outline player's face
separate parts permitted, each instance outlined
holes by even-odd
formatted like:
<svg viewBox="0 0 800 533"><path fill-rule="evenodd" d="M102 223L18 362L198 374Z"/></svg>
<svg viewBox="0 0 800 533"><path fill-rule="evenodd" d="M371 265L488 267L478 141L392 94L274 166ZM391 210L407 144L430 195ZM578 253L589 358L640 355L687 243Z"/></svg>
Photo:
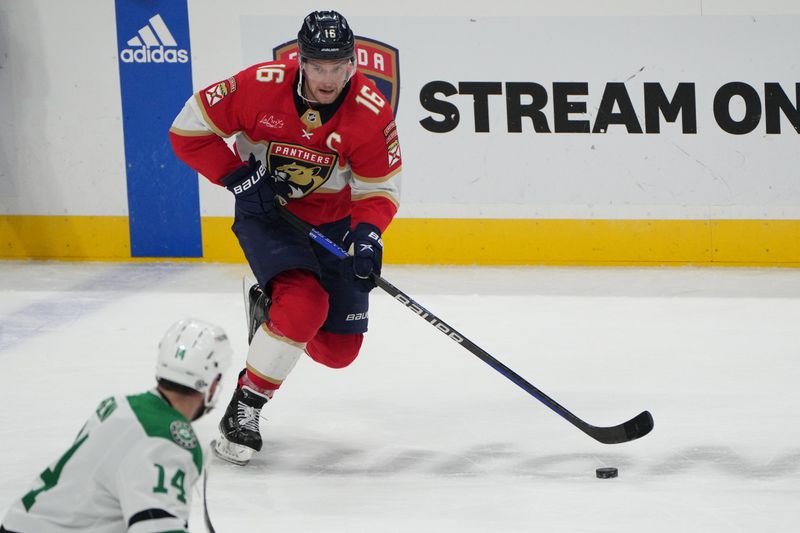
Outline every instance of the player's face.
<svg viewBox="0 0 800 533"><path fill-rule="evenodd" d="M304 60L302 64L304 75L305 94L310 100L325 104L334 102L351 76L355 67L350 60Z"/></svg>

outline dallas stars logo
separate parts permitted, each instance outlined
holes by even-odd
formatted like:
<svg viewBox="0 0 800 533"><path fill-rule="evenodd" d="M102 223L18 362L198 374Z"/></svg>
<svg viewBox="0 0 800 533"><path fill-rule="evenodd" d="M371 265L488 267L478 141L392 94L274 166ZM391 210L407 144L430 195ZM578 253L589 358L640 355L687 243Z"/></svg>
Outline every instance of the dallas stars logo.
<svg viewBox="0 0 800 533"><path fill-rule="evenodd" d="M198 443L197 438L192 429L190 424L186 422L175 420L170 425L170 433L174 442L185 449L190 450L196 447Z"/></svg>

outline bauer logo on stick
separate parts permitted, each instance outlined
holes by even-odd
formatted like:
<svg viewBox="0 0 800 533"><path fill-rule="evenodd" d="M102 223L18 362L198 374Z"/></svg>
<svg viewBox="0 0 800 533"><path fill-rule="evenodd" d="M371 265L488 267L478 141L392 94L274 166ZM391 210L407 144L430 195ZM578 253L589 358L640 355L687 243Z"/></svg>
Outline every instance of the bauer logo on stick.
<svg viewBox="0 0 800 533"><path fill-rule="evenodd" d="M460 344L464 341L463 337L454 331L449 326L442 322L428 311L405 295L401 294L394 295L394 298L406 306L456 342Z"/></svg>

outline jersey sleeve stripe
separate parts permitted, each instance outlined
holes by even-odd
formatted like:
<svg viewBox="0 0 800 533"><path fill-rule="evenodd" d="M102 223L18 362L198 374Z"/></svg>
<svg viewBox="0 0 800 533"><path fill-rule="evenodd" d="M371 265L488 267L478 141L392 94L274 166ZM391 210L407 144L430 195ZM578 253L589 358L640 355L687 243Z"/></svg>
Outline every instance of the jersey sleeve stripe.
<svg viewBox="0 0 800 533"><path fill-rule="evenodd" d="M198 91L190 101L193 105L191 106L199 112L207 126L215 133L221 137L227 138L238 132L227 133L218 128L208 115L202 103L200 94Z"/></svg>
<svg viewBox="0 0 800 533"><path fill-rule="evenodd" d="M185 135L190 134L197 134L210 135L214 133L203 120L197 107L197 103L193 95L187 101L184 106L176 117L171 125L170 131L179 132Z"/></svg>
<svg viewBox="0 0 800 533"><path fill-rule="evenodd" d="M398 167L388 174L384 176L380 177L364 177L359 175L355 173L352 173L353 178L361 182L368 183L381 183L386 182L390 180L396 175L400 173L403 167Z"/></svg>
<svg viewBox="0 0 800 533"><path fill-rule="evenodd" d="M155 508L151 508L136 513L129 518L128 527L129 529L138 522L149 520L167 518L177 518L176 516L163 509Z"/></svg>
<svg viewBox="0 0 800 533"><path fill-rule="evenodd" d="M170 127L169 131L174 134L186 137L195 137L216 135L215 133L209 130L205 131L186 130L174 127Z"/></svg>
<svg viewBox="0 0 800 533"><path fill-rule="evenodd" d="M352 200L357 201L375 197L382 197L387 199L391 201L398 209L400 204L398 199L393 195L387 192L380 191L376 192L373 192L361 194L356 194L352 195Z"/></svg>
<svg viewBox="0 0 800 533"><path fill-rule="evenodd" d="M178 529L156 529L151 531L145 532L148 533L189 533L187 528L180 528Z"/></svg>
<svg viewBox="0 0 800 533"><path fill-rule="evenodd" d="M166 518L162 519L149 521L140 521L128 529L128 533L186 533L188 529L188 525L184 520L180 520L176 518Z"/></svg>
<svg viewBox="0 0 800 533"><path fill-rule="evenodd" d="M379 196L390 200L397 207L399 207L401 172L400 166L386 176L374 178L368 178L352 173L351 188L351 200L357 201Z"/></svg>

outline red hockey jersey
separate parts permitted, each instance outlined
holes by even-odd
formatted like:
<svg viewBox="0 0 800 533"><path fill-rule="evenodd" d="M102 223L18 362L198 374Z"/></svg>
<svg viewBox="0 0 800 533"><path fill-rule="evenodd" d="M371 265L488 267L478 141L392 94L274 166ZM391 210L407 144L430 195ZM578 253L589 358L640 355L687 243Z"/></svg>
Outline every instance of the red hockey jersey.
<svg viewBox="0 0 800 533"><path fill-rule="evenodd" d="M293 193L287 207L295 214L313 225L335 221L351 214L353 227L360 222L369 222L384 231L396 213L399 202L399 185L402 165L398 136L391 108L372 82L358 71L351 79L339 108L324 123L319 112L309 108L301 117L294 102L299 67L297 63L274 61L255 65L226 80L214 84L192 95L170 128L170 138L176 155L191 167L215 183L237 168L253 154L267 165L268 172L276 169L288 173ZM234 136L235 154L223 139Z"/></svg>

